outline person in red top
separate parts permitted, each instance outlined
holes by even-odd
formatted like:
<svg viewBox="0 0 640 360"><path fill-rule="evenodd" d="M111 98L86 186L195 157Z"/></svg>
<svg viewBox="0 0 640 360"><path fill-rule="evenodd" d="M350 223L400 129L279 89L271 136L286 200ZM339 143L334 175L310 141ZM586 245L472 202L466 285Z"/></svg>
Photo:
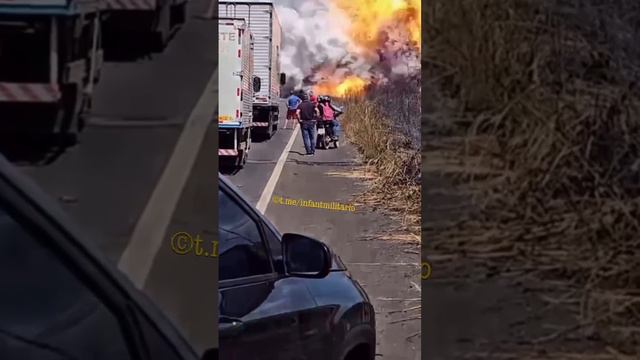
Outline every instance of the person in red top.
<svg viewBox="0 0 640 360"><path fill-rule="evenodd" d="M319 108L322 119L324 121L330 122L329 133L331 139L337 143L339 139L340 124L337 119L344 112L341 108L336 106L332 104L330 96L321 96Z"/></svg>
<svg viewBox="0 0 640 360"><path fill-rule="evenodd" d="M288 128L289 121L294 120L298 120L297 115L297 109L302 101L292 90L290 96L287 100L287 107L288 107L284 129ZM293 124L293 128L295 128L295 121Z"/></svg>
<svg viewBox="0 0 640 360"><path fill-rule="evenodd" d="M309 100L314 106L317 110L318 115L316 119L318 121L322 121L322 108L320 102L320 97L319 97L315 95L310 95Z"/></svg>

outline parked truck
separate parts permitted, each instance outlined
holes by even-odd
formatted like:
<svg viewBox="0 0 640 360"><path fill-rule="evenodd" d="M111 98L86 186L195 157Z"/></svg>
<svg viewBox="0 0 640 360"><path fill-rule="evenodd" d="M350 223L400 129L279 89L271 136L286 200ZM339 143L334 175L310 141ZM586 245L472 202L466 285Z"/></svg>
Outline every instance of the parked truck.
<svg viewBox="0 0 640 360"><path fill-rule="evenodd" d="M0 0L0 121L0 127L16 125L24 121L26 114L37 110L38 116L35 124L28 125L29 131L38 132L45 130L46 135L75 135L82 127L81 114L90 107L94 86L98 80L103 58L100 40L103 0Z"/></svg>
<svg viewBox="0 0 640 360"><path fill-rule="evenodd" d="M218 114L219 148L218 152L221 163L232 162L235 167L242 168L246 163L251 145L251 133L253 122L253 99L254 91L260 91L260 80L254 76L254 39L244 19L230 18L218 18L219 34L218 47L219 51L218 64L219 97Z"/></svg>
<svg viewBox="0 0 640 360"><path fill-rule="evenodd" d="M219 17L244 18L254 37L254 67L255 75L260 79L261 89L254 94L253 109L253 130L255 134L271 138L278 128L280 95L280 87L286 83L285 73L280 73L280 55L282 44L282 28L272 1L260 0L252 1L219 1L218 9Z"/></svg>
<svg viewBox="0 0 640 360"><path fill-rule="evenodd" d="M130 39L135 38L139 46L145 45L145 49L152 53L162 51L168 42L172 32L178 26L183 24L186 20L187 0L105 0L109 14L105 22L105 32L111 46L117 47L123 37Z"/></svg>

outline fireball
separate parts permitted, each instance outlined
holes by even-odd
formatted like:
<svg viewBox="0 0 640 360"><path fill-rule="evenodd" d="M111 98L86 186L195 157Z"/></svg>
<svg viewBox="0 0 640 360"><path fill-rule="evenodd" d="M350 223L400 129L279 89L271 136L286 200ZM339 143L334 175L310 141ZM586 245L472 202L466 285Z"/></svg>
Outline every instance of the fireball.
<svg viewBox="0 0 640 360"><path fill-rule="evenodd" d="M386 28L400 29L406 33L409 40L416 49L421 49L421 0L333 0L333 4L345 14L348 19L350 19L351 36L356 44L369 49L375 49L379 44L382 33Z"/></svg>
<svg viewBox="0 0 640 360"><path fill-rule="evenodd" d="M330 4L333 10L341 12L349 22L349 35L351 39L348 50L352 52L374 54L391 53L396 54L408 49L419 55L421 48L421 0L332 0ZM324 94L341 97L349 93L361 93L371 81L355 76L335 73L331 74L325 73L321 80L314 86L314 91L319 94Z"/></svg>
<svg viewBox="0 0 640 360"><path fill-rule="evenodd" d="M341 81L335 80L326 80L323 82L314 86L314 93L321 95L328 95L336 97L343 97L348 94L357 94L362 92L368 83L365 79L360 78L356 76L350 76Z"/></svg>

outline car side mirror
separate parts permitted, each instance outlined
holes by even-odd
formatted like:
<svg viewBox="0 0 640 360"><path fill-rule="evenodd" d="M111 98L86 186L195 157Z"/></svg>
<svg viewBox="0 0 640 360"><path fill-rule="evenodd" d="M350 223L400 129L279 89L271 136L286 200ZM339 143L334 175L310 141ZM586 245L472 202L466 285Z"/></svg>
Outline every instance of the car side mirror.
<svg viewBox="0 0 640 360"><path fill-rule="evenodd" d="M201 360L218 360L218 349L216 348L210 348L205 351L201 358Z"/></svg>
<svg viewBox="0 0 640 360"><path fill-rule="evenodd" d="M259 92L261 88L261 81L260 77L255 76L253 79L253 91L255 92Z"/></svg>
<svg viewBox="0 0 640 360"><path fill-rule="evenodd" d="M280 85L285 85L286 83L286 74L284 73L280 73Z"/></svg>
<svg viewBox="0 0 640 360"><path fill-rule="evenodd" d="M329 274L332 264L332 257L331 252L327 245L315 239L303 235L287 233L282 236L282 243L285 272L288 276L308 278L324 278Z"/></svg>

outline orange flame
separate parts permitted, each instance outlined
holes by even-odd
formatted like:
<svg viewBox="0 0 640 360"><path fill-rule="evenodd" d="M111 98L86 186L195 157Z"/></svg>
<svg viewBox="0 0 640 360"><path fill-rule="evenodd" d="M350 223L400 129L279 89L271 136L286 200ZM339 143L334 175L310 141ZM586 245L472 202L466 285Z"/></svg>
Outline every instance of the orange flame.
<svg viewBox="0 0 640 360"><path fill-rule="evenodd" d="M384 32L397 34L409 44L409 46L419 51L421 50L421 0L332 0L333 7L345 15L349 20L350 36L355 47L352 51L359 51L356 49L374 50L378 48L384 40ZM349 92L360 93L370 81L354 76L343 78L333 75L322 81L314 87L314 92L318 94L336 96L343 96Z"/></svg>
<svg viewBox="0 0 640 360"><path fill-rule="evenodd" d="M314 93L321 95L328 95L336 97L343 97L348 94L357 94L363 91L368 82L365 80L356 76L350 76L341 81L334 79L325 80L325 81L313 87Z"/></svg>
<svg viewBox="0 0 640 360"><path fill-rule="evenodd" d="M421 0L333 0L333 2L350 20L351 35L353 39L358 45L371 49L376 47L379 43L382 32L385 28L391 28L404 31L414 47L420 50L421 46Z"/></svg>

